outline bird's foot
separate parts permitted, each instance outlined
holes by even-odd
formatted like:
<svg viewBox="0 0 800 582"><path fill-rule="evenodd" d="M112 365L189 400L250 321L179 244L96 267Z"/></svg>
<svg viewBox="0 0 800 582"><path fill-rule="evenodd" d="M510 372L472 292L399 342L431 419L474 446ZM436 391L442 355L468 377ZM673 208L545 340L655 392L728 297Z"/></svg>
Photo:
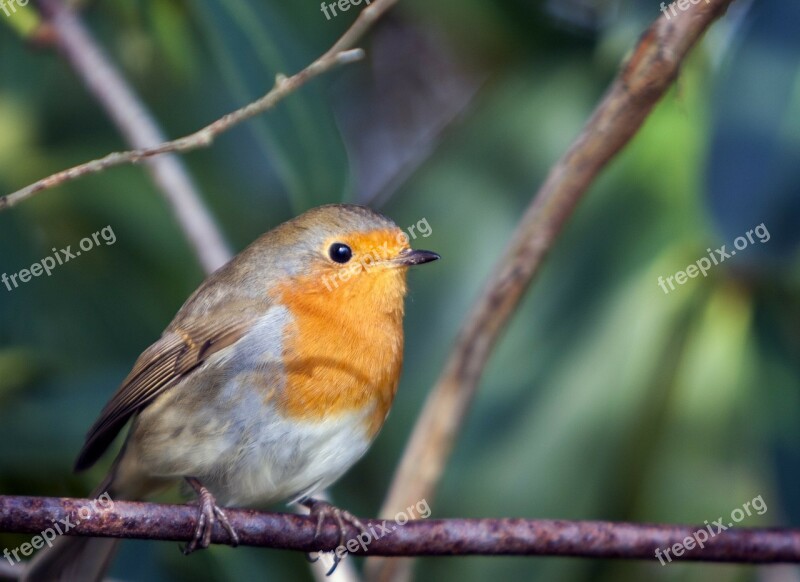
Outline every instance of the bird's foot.
<svg viewBox="0 0 800 582"><path fill-rule="evenodd" d="M231 525L224 511L217 505L214 497L208 489L202 485L198 479L191 477L185 479L198 495L199 510L193 538L182 550L183 554L187 555L198 549L206 549L210 544L214 523L218 520L228 534L230 539L229 544L235 548L239 543L238 535Z"/></svg>
<svg viewBox="0 0 800 582"><path fill-rule="evenodd" d="M347 531L347 523L358 529L361 534L367 534L368 530L365 524L358 518L349 512L324 501L309 498L300 501L300 504L308 508L311 516L317 516L317 526L315 532L315 539L320 536L325 520L329 518L333 518L339 529L339 547L343 547L348 540ZM335 570L342 558L339 551L335 551L333 557L333 565L327 573L329 577ZM312 558L309 554L308 559L312 562L316 562L319 558Z"/></svg>

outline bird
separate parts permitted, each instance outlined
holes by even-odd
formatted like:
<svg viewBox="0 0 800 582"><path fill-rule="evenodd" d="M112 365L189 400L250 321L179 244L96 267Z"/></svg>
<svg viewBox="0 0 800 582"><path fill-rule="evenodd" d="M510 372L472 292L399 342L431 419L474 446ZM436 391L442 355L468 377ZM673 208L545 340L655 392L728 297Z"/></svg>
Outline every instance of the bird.
<svg viewBox="0 0 800 582"><path fill-rule="evenodd" d="M223 508L263 506L282 501L303 504L317 517L317 534L325 520L335 519L343 537L345 521L363 529L361 522L347 511L312 497L336 481L365 454L386 420L398 386L403 360L403 323L407 268L440 259L436 252L411 249L409 237L392 220L364 206L330 203L307 211L265 233L206 279L180 308L159 339L144 351L89 431L74 467L79 472L95 464L126 424L131 424L126 439L108 474L95 492L117 500L140 500L183 481L197 493L198 510L193 539L183 548L186 554L209 545L215 521L227 531L231 546L239 542ZM85 582L104 578L118 539L62 536L34 557L22 578L26 582Z"/></svg>

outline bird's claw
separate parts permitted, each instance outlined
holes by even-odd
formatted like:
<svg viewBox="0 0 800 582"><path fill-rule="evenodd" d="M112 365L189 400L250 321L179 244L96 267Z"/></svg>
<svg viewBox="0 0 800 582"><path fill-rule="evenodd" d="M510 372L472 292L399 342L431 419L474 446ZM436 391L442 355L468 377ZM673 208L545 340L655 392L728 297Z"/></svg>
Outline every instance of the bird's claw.
<svg viewBox="0 0 800 582"><path fill-rule="evenodd" d="M315 532L315 539L320 537L326 518L333 518L338 526L339 530L339 547L345 546L348 539L347 532L347 523L358 529L361 534L366 534L368 530L365 524L358 518L349 512L324 501L312 499L302 500L301 504L308 508L311 516L317 516L317 524ZM342 559L338 552L333 552L333 564L326 575L330 576L335 570ZM308 554L309 561L316 562L319 558L312 559Z"/></svg>
<svg viewBox="0 0 800 582"><path fill-rule="evenodd" d="M188 482L196 492L198 496L199 510L193 538L182 550L183 555L187 555L198 549L206 549L210 544L214 525L217 520L228 533L230 539L229 544L235 548L239 543L238 535L230 523L225 513L216 503L214 496L196 478L186 478Z"/></svg>

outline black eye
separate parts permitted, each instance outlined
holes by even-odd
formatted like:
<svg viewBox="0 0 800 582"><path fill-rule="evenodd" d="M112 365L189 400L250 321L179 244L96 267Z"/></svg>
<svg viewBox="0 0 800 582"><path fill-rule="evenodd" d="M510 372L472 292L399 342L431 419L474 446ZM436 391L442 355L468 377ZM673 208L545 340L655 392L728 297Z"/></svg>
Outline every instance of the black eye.
<svg viewBox="0 0 800 582"><path fill-rule="evenodd" d="M343 264L348 262L352 257L352 250L348 245L341 243L333 243L329 249L329 257L335 262Z"/></svg>

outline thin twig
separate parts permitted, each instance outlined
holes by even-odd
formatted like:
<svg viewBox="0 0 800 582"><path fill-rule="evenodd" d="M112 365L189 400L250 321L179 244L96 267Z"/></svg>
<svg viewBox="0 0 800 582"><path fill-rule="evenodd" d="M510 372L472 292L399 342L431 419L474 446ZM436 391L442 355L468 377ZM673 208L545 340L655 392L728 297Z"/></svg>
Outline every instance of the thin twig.
<svg viewBox="0 0 800 582"><path fill-rule="evenodd" d="M77 14L65 7L61 0L42 0L40 4L47 18L57 48L93 96L101 105L131 147L146 148L159 144L166 139L152 114L138 97L133 89L107 56ZM231 254L223 235L205 204L187 170L177 156L171 155L146 160L146 168L168 203L180 227L187 238L204 270L209 274L230 259ZM57 185L85 174L96 172L124 161L124 154L112 154L101 160L79 166L51 176L0 200L0 209L11 206L40 190Z"/></svg>
<svg viewBox="0 0 800 582"><path fill-rule="evenodd" d="M418 419L380 514L391 515L419 499L432 499L456 438L471 404L484 368L499 337L568 219L599 173L636 133L650 112L674 81L687 54L715 19L723 13L732 0L712 0L694 6L671 21L661 17L648 29L576 140L552 169L515 230L510 243L462 327L450 356ZM394 568L388 561L377 561L367 565L368 579L385 581L402 579L388 571Z"/></svg>
<svg viewBox="0 0 800 582"><path fill-rule="evenodd" d="M261 98L235 111L224 116L190 135L153 146L139 148L129 151L112 153L100 158L51 175L15 192L0 198L0 210L10 207L45 189L53 187L88 174L99 172L117 165L138 163L147 158L170 152L181 153L209 146L218 135L247 119L273 108L277 103L312 79L338 66L354 62L363 58L364 50L351 48L363 35L397 0L376 0L361 12L352 25L328 51L301 71L289 77L278 74L272 89ZM47 0L57 5L57 0Z"/></svg>
<svg viewBox="0 0 800 582"><path fill-rule="evenodd" d="M353 541L351 553L358 555L413 556L497 555L598 557L657 561L656 550L671 548L677 544L689 548L679 556L672 553L672 560L763 563L800 562L800 530L732 527L718 532L716 526L636 524L619 522L510 519L421 519L409 521L403 525L389 520L363 519L368 533L362 534L363 546ZM192 538L197 514L197 506L115 501L87 512L94 500L59 498L0 496L0 532L40 535L57 524L70 524L69 535L175 541L187 541ZM235 509L225 509L230 523L239 535L241 545L309 552L335 550L340 534L338 525L330 519L315 540L316 518L285 513L274 513ZM227 532L217 522L212 535L212 543L225 544L229 541ZM356 538L360 532L350 525L347 539ZM702 547L686 539L702 540Z"/></svg>

